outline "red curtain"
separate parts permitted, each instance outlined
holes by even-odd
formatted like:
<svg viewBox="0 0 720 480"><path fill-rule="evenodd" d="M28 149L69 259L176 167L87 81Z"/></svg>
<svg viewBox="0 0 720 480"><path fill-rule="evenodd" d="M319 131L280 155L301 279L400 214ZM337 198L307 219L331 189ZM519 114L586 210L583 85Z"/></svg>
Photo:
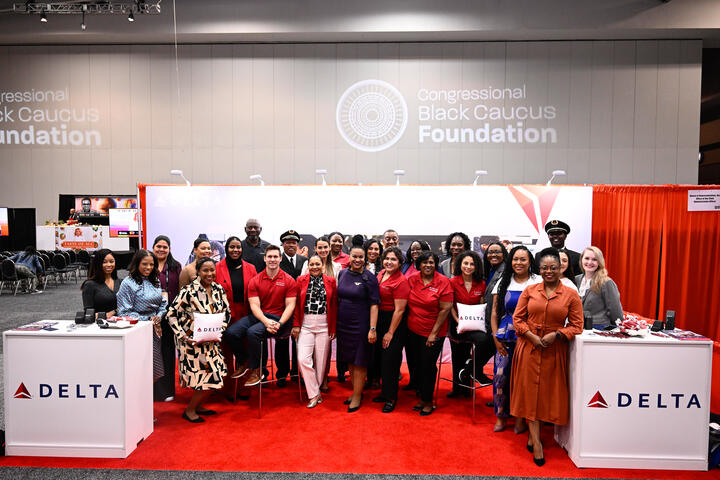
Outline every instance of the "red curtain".
<svg viewBox="0 0 720 480"><path fill-rule="evenodd" d="M716 340L720 339L720 298L715 272L718 267L717 256L720 251L720 211L688 212L688 190L718 189L718 186L665 186L667 199L663 224L663 248L659 314L663 317L666 310L676 310L676 325L680 328L686 328Z"/></svg>
<svg viewBox="0 0 720 480"><path fill-rule="evenodd" d="M593 187L592 243L603 252L609 276L617 283L621 296L621 300L624 310L638 313L649 318L657 318L658 292L663 216L665 201L665 187L652 186L598 185Z"/></svg>

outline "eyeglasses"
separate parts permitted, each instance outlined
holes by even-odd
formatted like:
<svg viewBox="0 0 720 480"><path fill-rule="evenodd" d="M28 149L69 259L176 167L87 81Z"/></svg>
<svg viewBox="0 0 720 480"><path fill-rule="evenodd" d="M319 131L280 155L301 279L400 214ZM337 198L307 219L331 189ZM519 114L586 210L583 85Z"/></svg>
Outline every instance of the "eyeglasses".
<svg viewBox="0 0 720 480"><path fill-rule="evenodd" d="M489 251L488 250L487 255L502 255L502 251Z"/></svg>
<svg viewBox="0 0 720 480"><path fill-rule="evenodd" d="M543 272L548 271L554 272L559 270L559 267L555 266L541 266L539 270Z"/></svg>

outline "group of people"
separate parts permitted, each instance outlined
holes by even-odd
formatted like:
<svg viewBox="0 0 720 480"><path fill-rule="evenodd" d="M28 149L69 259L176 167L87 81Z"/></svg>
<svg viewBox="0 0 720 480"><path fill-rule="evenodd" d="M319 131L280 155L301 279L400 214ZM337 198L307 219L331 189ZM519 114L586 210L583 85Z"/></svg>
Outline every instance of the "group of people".
<svg viewBox="0 0 720 480"><path fill-rule="evenodd" d="M415 391L420 401L412 408L422 416L432 415L438 359L447 336L452 337L453 388L447 397L467 396L476 385L492 385L496 418L495 431L502 431L512 416L516 434L529 430L528 447L538 465L545 463L539 433L540 421L563 425L568 420L567 345L583 328L583 319L591 318L596 327L610 326L623 315L617 287L607 274L601 250L590 246L580 253L566 249L564 244L571 227L554 219L545 228L552 246L534 255L522 244L508 251L501 241L490 243L480 255L472 250L469 238L463 232L450 233L445 244L447 258L441 261L424 240L413 241L405 253L398 249L399 233L389 229L377 240L355 235L351 247L344 252L345 237L337 231L316 239L313 253L306 257L299 253L300 234L291 229L281 235L279 247L261 239L261 223L251 218L245 226L247 238L229 237L225 244L226 258L216 263L211 257L211 243L204 236L194 241L193 261L183 268L172 256L168 236L156 237L151 250L138 250L129 267L129 276L119 284L112 252L102 249L95 254L83 292L84 305L109 314L134 316L154 322L153 367L157 399L173 400L176 350L181 385L196 390L182 415L188 422L199 423L217 412L202 407L211 392L232 385L231 378L250 388L265 380L265 339L276 338L277 383L283 387L295 367L300 371L312 409L322 402L327 389L332 339L337 339L337 380L343 381L348 370L353 392L345 401L349 413L361 408L364 389L380 388L372 402L382 403L382 412L391 413L397 404L403 349L407 359L409 380L402 390ZM198 342L193 339L193 313L225 313L221 342ZM457 334L458 306L485 304L485 328ZM487 362L494 357L493 379L482 373ZM296 350L297 366L291 364L289 339ZM471 345L475 345L475 366L471 365Z"/></svg>

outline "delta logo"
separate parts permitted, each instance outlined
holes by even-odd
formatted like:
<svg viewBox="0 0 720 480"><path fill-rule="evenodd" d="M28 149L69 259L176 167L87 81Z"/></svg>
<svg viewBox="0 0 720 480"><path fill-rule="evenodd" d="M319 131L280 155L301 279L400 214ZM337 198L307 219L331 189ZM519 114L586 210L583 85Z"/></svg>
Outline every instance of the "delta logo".
<svg viewBox="0 0 720 480"><path fill-rule="evenodd" d="M677 393L642 393L632 394L624 392L618 392L616 406L619 408L626 408L633 407L647 409L665 409L669 408L674 409L679 409L702 408L697 394ZM610 408L610 406L598 389L587 404L587 408L594 408L605 409Z"/></svg>
<svg viewBox="0 0 720 480"><path fill-rule="evenodd" d="M119 395L114 384L74 384L62 383L55 385L40 383L38 386L38 397L42 399L49 398L99 399L105 399L112 398L119 399ZM14 395L14 398L23 399L34 399L24 382L21 382Z"/></svg>

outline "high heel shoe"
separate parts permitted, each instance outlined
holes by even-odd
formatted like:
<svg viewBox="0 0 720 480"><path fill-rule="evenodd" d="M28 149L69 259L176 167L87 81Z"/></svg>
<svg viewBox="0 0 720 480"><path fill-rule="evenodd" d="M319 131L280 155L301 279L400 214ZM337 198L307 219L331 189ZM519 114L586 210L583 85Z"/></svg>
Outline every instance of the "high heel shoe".
<svg viewBox="0 0 720 480"><path fill-rule="evenodd" d="M544 456L540 458L533 458L534 463L538 466L540 467L544 465L545 464L545 460Z"/></svg>
<svg viewBox="0 0 720 480"><path fill-rule="evenodd" d="M307 408L313 408L319 404L322 403L322 399L321 395L319 395L311 399L307 405Z"/></svg>
<svg viewBox="0 0 720 480"><path fill-rule="evenodd" d="M534 449L533 444L528 442L526 445L527 450L531 453L534 453Z"/></svg>
<svg viewBox="0 0 720 480"><path fill-rule="evenodd" d="M183 411L182 418L192 423L199 423L206 422L204 421L206 420L199 416L195 419L191 419L187 414L188 413L184 412Z"/></svg>

